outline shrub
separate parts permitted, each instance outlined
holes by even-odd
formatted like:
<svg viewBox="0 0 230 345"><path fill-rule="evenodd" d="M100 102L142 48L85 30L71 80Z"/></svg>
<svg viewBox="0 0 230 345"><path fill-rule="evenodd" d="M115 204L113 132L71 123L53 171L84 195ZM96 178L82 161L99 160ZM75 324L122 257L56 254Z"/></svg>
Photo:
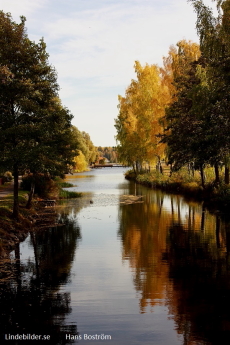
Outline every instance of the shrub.
<svg viewBox="0 0 230 345"><path fill-rule="evenodd" d="M4 174L4 176L7 180L8 181L12 181L13 177L11 172L10 171L6 171Z"/></svg>
<svg viewBox="0 0 230 345"><path fill-rule="evenodd" d="M35 182L35 194L37 194L41 197L46 198L58 198L59 190L59 189L56 183L52 180L50 176L46 174L39 173L37 174L29 174L25 176L24 175L22 179L21 188L24 190L30 191L32 182Z"/></svg>
<svg viewBox="0 0 230 345"><path fill-rule="evenodd" d="M100 164L104 165L105 163L105 158L101 158L100 160L99 158L99 164Z"/></svg>
<svg viewBox="0 0 230 345"><path fill-rule="evenodd" d="M220 185L218 190L216 194L217 194L216 199L218 201L223 203L230 204L230 186L226 185Z"/></svg>
<svg viewBox="0 0 230 345"><path fill-rule="evenodd" d="M3 175L0 175L1 182L0 185L1 183L4 184L7 182L7 178Z"/></svg>

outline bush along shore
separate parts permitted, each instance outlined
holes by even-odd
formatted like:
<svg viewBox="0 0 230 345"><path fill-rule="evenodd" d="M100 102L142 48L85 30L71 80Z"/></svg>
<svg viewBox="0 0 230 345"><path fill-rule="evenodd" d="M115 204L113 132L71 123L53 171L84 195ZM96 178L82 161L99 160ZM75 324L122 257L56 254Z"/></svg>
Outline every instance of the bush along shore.
<svg viewBox="0 0 230 345"><path fill-rule="evenodd" d="M195 172L191 174L186 171L186 169L182 169L181 171L172 173L171 176L156 171L150 172L141 172L136 174L132 169L125 173L125 178L154 189L159 189L168 193L178 194L182 195L186 198L204 202L204 206L210 209L217 209L224 212L228 211L230 206L230 185L222 184L222 179L217 183L213 177L212 169L208 168L205 172L206 182L203 187L200 180L200 176L199 172Z"/></svg>
<svg viewBox="0 0 230 345"><path fill-rule="evenodd" d="M70 183L66 182L62 179L58 177L52 178L48 175L40 173L35 174L28 174L22 177L22 181L21 186L22 189L31 193L32 190L32 194L44 199L55 199L53 200L61 199L76 198L81 197L82 194L74 191L69 191L63 188L75 187Z"/></svg>
<svg viewBox="0 0 230 345"><path fill-rule="evenodd" d="M62 188L68 188L74 186L58 178L56 181L49 181L47 184L43 182L37 184L37 189L35 189L35 195L29 207L27 207L29 195L30 185L28 182L28 177L22 179L22 187L19 193L19 216L17 220L14 219L12 215L13 207L13 195L10 194L0 200L0 258L7 257L9 252L13 250L15 246L26 238L29 232L57 226L62 226L64 225L57 222L57 217L56 208L51 206L49 203L50 198L54 201L61 199L76 198L81 197L82 193L72 192ZM41 194L39 188L41 188ZM55 201L54 203L51 205L55 205Z"/></svg>

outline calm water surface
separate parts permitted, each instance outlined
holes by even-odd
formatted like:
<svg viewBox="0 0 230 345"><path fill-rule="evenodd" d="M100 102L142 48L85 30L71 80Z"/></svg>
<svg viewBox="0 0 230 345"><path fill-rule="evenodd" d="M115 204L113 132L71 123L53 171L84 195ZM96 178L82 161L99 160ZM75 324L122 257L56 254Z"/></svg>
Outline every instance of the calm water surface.
<svg viewBox="0 0 230 345"><path fill-rule="evenodd" d="M230 224L221 220L219 213L211 214L198 203L184 201L182 197L165 194L159 191L154 191L127 181L123 178L124 168L104 168L71 176L67 179L77 186L70 189L84 192L83 198L61 203L57 208L59 226L30 234L0 265L0 300L1 314L0 318L1 338L0 343L19 344L41 343L54 344L110 344L183 345L230 344ZM50 335L52 340L30 341L8 340L10 334ZM121 195L142 195L144 203L128 204L120 203ZM92 340L95 335L102 336L101 340Z"/></svg>

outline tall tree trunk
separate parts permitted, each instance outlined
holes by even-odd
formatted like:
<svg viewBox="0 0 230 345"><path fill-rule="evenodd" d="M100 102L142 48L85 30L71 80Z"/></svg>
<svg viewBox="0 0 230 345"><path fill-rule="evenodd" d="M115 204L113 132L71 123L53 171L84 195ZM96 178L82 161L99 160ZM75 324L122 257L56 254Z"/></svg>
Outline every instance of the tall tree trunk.
<svg viewBox="0 0 230 345"><path fill-rule="evenodd" d="M161 163L160 156L157 156L158 161L157 162L156 167L156 171L159 173L163 174L163 169Z"/></svg>
<svg viewBox="0 0 230 345"><path fill-rule="evenodd" d="M214 166L215 174L215 182L219 184L220 183L219 168L217 162Z"/></svg>
<svg viewBox="0 0 230 345"><path fill-rule="evenodd" d="M136 172L135 163L132 164L134 173L136 174Z"/></svg>
<svg viewBox="0 0 230 345"><path fill-rule="evenodd" d="M201 182L202 186L204 189L205 187L205 176L203 168L203 165L200 165Z"/></svg>
<svg viewBox="0 0 230 345"><path fill-rule="evenodd" d="M34 179L31 183L31 187L28 199L26 206L27 209L30 209L32 204L32 201L34 194L35 187L35 183Z"/></svg>
<svg viewBox="0 0 230 345"><path fill-rule="evenodd" d="M189 164L188 162L187 168L188 166L188 170L189 176L193 176L193 178L195 173L194 170L194 166L192 162L190 162Z"/></svg>
<svg viewBox="0 0 230 345"><path fill-rule="evenodd" d="M19 208L18 191L19 187L18 178L19 178L18 165L16 162L13 167L14 181L14 193L13 210L13 218L17 220L18 220L19 214Z"/></svg>
<svg viewBox="0 0 230 345"><path fill-rule="evenodd" d="M163 168L161 162L160 163L160 172L163 176L164 172L163 174Z"/></svg>
<svg viewBox="0 0 230 345"><path fill-rule="evenodd" d="M195 177L195 172L194 165L193 161L191 164L192 176Z"/></svg>
<svg viewBox="0 0 230 345"><path fill-rule="evenodd" d="M229 180L229 166L227 165L225 165L225 184L227 184L228 185L230 181Z"/></svg>

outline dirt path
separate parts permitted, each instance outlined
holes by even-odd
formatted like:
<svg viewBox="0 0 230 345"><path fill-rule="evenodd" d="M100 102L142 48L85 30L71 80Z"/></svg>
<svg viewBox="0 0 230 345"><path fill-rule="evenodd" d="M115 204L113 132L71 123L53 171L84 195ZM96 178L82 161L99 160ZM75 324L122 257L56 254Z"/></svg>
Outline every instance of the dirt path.
<svg viewBox="0 0 230 345"><path fill-rule="evenodd" d="M4 186L5 185L1 186L0 187L0 199L4 198L9 195L12 195L13 193L13 181L11 184Z"/></svg>
<svg viewBox="0 0 230 345"><path fill-rule="evenodd" d="M12 181L7 183L4 185L0 185L0 199L5 198L5 197L13 195L13 188L14 182L12 179ZM18 179L19 184L19 188L20 190L20 186L22 181L22 176L19 176L19 181Z"/></svg>

